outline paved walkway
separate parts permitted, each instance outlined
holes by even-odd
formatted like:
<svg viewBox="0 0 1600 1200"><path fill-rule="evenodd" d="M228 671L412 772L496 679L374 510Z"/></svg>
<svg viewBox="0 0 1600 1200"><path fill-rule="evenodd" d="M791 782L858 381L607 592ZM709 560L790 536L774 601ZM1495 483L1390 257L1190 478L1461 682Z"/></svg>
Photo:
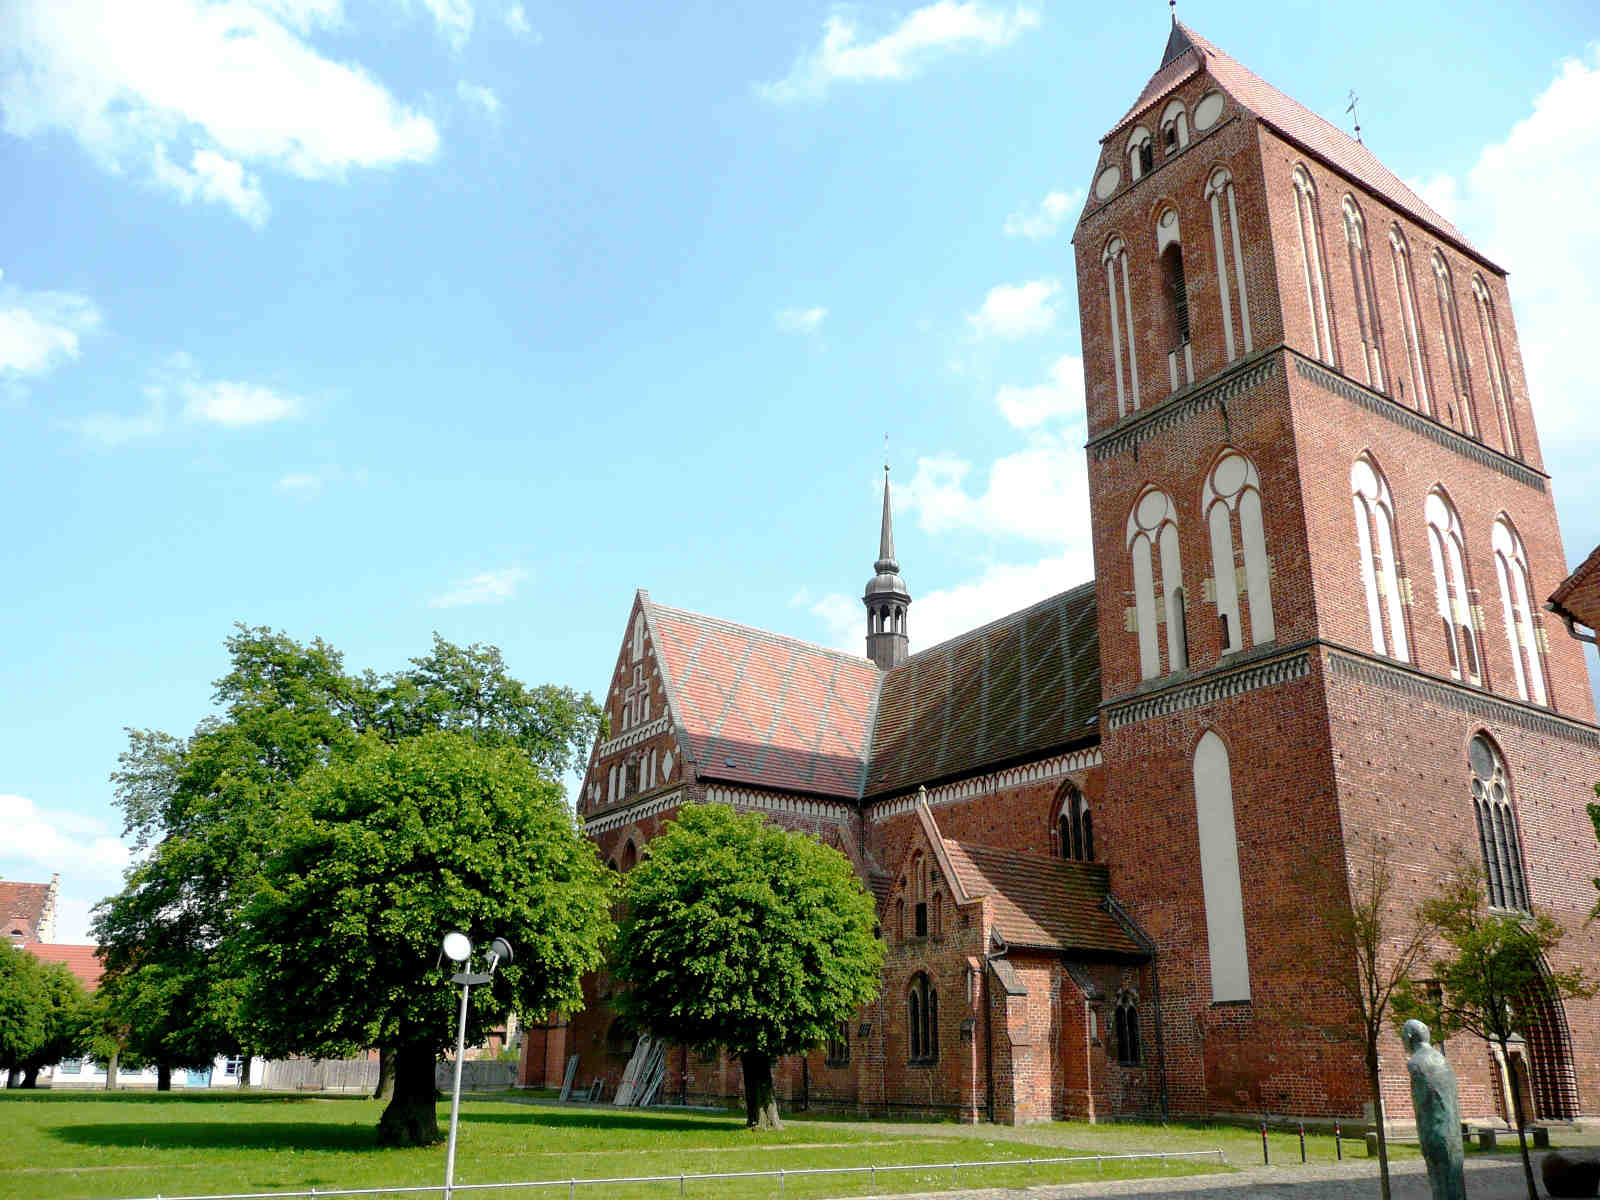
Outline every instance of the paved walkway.
<svg viewBox="0 0 1600 1200"><path fill-rule="evenodd" d="M1228 1176L1206 1175L1174 1179L1147 1179L1009 1189L984 1189L907 1194L882 1200L1071 1200L1093 1196L1139 1196L1159 1200L1355 1200L1379 1195L1376 1161L1360 1160L1350 1163L1324 1166L1252 1167ZM1467 1200L1526 1200L1527 1192L1519 1158L1466 1161ZM1431 1200L1425 1167L1418 1159L1391 1164L1392 1200ZM1537 1179L1538 1155L1533 1166Z"/></svg>

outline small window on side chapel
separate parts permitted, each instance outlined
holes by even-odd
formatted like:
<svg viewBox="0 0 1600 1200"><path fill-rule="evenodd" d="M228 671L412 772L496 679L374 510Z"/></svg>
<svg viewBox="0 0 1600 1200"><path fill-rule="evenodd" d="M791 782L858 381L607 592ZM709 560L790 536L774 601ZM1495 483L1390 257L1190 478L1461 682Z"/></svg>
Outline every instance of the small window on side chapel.
<svg viewBox="0 0 1600 1200"><path fill-rule="evenodd" d="M1068 784L1064 791L1058 818L1060 856L1069 860L1093 861L1095 856L1092 817L1087 802L1075 786Z"/></svg>
<svg viewBox="0 0 1600 1200"><path fill-rule="evenodd" d="M825 1051L825 1061L827 1066L836 1067L848 1065L850 1060L849 1031L847 1022L840 1022L827 1041Z"/></svg>
<svg viewBox="0 0 1600 1200"><path fill-rule="evenodd" d="M913 1063L932 1063L938 1058L938 1005L937 994L926 974L920 973L912 978L908 993L909 1061Z"/></svg>
<svg viewBox="0 0 1600 1200"><path fill-rule="evenodd" d="M1129 992L1124 992L1118 999L1114 1019L1115 1051L1117 1061L1126 1065L1138 1065L1142 1062L1139 1021L1136 996Z"/></svg>

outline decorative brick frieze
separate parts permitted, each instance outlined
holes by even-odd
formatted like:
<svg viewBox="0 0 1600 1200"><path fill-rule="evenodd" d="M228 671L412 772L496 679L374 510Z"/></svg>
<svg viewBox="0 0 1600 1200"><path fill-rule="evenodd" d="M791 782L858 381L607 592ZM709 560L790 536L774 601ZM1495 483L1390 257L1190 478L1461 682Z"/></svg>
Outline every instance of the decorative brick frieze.
<svg viewBox="0 0 1600 1200"><path fill-rule="evenodd" d="M620 751L639 744L658 734L666 732L671 728L671 715L665 714L644 724L635 726L624 733L599 745L593 755L596 760L602 760Z"/></svg>
<svg viewBox="0 0 1600 1200"><path fill-rule="evenodd" d="M1027 784L1055 780L1072 773L1100 766L1102 761L1099 747L1095 746L938 786L927 790L926 797L930 807L978 799ZM898 796L871 803L868 812L868 821L877 824L915 809L918 794L909 792Z"/></svg>
<svg viewBox="0 0 1600 1200"><path fill-rule="evenodd" d="M1277 373L1277 348L1262 352L1255 358L1212 382L1135 416L1088 444L1089 453L1098 462L1135 449L1139 444L1193 418L1200 413L1207 412L1261 386Z"/></svg>
<svg viewBox="0 0 1600 1200"><path fill-rule="evenodd" d="M1303 678L1310 673L1311 656L1309 650L1212 677L1107 709L1107 725L1113 730L1153 717L1169 715L1256 690Z"/></svg>
<svg viewBox="0 0 1600 1200"><path fill-rule="evenodd" d="M727 804L737 809L757 809L788 817L816 821L844 822L852 816L855 810L853 805L838 801L771 793L750 789L711 784L707 787L706 802Z"/></svg>
<svg viewBox="0 0 1600 1200"><path fill-rule="evenodd" d="M586 821L584 827L585 833L594 836L640 820L683 803L685 789L675 788L668 792L643 798L636 802L616 809Z"/></svg>

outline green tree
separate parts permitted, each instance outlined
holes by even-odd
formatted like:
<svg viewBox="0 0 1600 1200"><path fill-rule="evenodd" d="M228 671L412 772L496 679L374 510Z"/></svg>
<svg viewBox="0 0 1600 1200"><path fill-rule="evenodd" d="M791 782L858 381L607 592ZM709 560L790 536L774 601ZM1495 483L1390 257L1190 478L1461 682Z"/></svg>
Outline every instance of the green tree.
<svg viewBox="0 0 1600 1200"><path fill-rule="evenodd" d="M42 962L35 959L38 1003L42 1020L42 1036L34 1049L19 1060L14 1069L21 1069L23 1088L35 1088L40 1070L70 1058L76 1058L88 1052L91 1040L89 995L77 977L63 964L56 962Z"/></svg>
<svg viewBox="0 0 1600 1200"><path fill-rule="evenodd" d="M1435 894L1419 905L1420 918L1437 931L1448 950L1430 964L1432 980L1407 979L1393 999L1397 1025L1414 1016L1430 1025L1439 1039L1464 1030L1499 1048L1504 1062L1510 1062L1510 1043L1536 1024L1544 1000L1592 996L1596 990L1580 968L1550 971L1546 959L1564 937L1564 930L1552 917L1536 910L1527 914L1490 910L1482 868L1463 855ZM1513 1087L1512 1100L1529 1200L1538 1198L1527 1147L1521 1090Z"/></svg>
<svg viewBox="0 0 1600 1200"><path fill-rule="evenodd" d="M805 1051L824 1040L879 992L883 947L874 934L875 906L844 856L811 837L769 825L757 814L737 814L725 805L684 807L626 879L626 912L617 935L616 972L627 987L618 997L621 1014L640 1030L690 1046L722 1046L741 1059L748 1126L781 1127L773 1084L773 1063L779 1056Z"/></svg>
<svg viewBox="0 0 1600 1200"><path fill-rule="evenodd" d="M47 1035L45 1016L46 999L40 964L32 955L13 951L0 945L0 1069L8 1072L8 1087L20 1087L23 1078L21 1064L42 1045Z"/></svg>
<svg viewBox="0 0 1600 1200"><path fill-rule="evenodd" d="M376 1045L395 1049L395 1089L379 1123L379 1141L391 1145L425 1144L438 1139L434 1070L440 1051L454 1044L459 995L449 982L453 965L440 959L440 936L454 927L481 944L498 935L512 942L517 960L497 973L491 986L474 988L467 1038L477 1040L509 1010L546 1012L581 1002L580 978L602 962L614 882L565 804L562 790L515 747L483 745L464 732L434 731L389 745L369 734L349 759L309 771L292 794L246 914L248 981L244 1011L249 1039L274 1054L342 1055Z"/></svg>

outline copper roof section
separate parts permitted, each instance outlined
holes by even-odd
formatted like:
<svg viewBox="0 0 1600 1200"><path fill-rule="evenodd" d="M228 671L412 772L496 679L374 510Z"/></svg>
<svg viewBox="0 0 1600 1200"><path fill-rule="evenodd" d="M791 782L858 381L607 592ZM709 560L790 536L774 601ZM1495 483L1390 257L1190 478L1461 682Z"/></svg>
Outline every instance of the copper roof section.
<svg viewBox="0 0 1600 1200"><path fill-rule="evenodd" d="M666 680L684 746L698 777L852 799L861 795L871 741L872 706L883 675L869 660L743 625L657 604L644 598L657 658Z"/></svg>
<svg viewBox="0 0 1600 1200"><path fill-rule="evenodd" d="M87 945L42 943L27 943L23 948L42 962L65 964L89 992L96 989L104 971L104 966L97 946Z"/></svg>
<svg viewBox="0 0 1600 1200"><path fill-rule="evenodd" d="M1103 143L1117 134L1148 106L1199 70L1204 70L1233 98L1271 128L1338 171L1503 275L1504 271L1471 245L1462 233L1403 182L1362 143L1261 78L1176 19L1161 64L1132 107L1102 139Z"/></svg>
<svg viewBox="0 0 1600 1200"><path fill-rule="evenodd" d="M1556 588L1549 598L1549 609L1565 620L1572 620L1600 633L1600 545L1595 550Z"/></svg>
<svg viewBox="0 0 1600 1200"><path fill-rule="evenodd" d="M962 775L1064 746L1096 733L1093 720L1100 698L1097 611L1092 581L918 653L884 677L877 710L865 795L876 795Z"/></svg>
<svg viewBox="0 0 1600 1200"><path fill-rule="evenodd" d="M1012 948L1030 948L1144 959L1148 954L1106 908L1109 869L1103 864L1065 860L945 839L943 843L957 881L967 894L987 899L994 927Z"/></svg>

